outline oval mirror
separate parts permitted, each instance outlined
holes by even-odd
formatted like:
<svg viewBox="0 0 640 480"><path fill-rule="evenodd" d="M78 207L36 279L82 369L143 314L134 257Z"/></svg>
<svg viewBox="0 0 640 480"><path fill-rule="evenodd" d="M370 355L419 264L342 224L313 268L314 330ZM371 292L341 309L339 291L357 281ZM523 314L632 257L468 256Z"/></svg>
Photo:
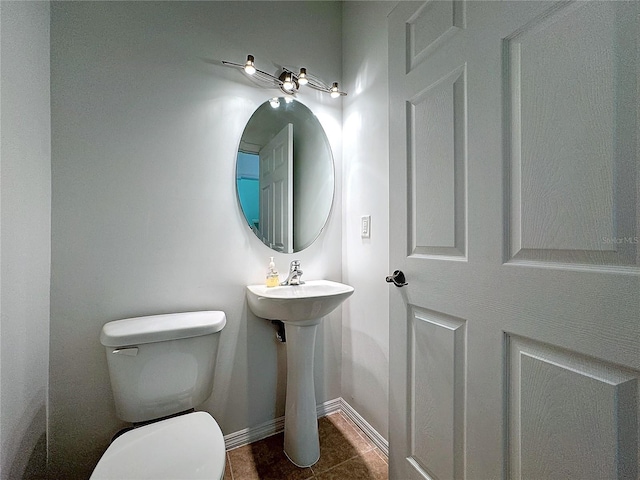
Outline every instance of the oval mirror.
<svg viewBox="0 0 640 480"><path fill-rule="evenodd" d="M274 98L259 106L246 125L239 144L236 166L236 188L240 205L249 227L264 244L277 251L285 253L299 252L310 245L318 237L328 218L332 205L334 189L334 167L330 144L320 123L308 107L290 98Z"/></svg>

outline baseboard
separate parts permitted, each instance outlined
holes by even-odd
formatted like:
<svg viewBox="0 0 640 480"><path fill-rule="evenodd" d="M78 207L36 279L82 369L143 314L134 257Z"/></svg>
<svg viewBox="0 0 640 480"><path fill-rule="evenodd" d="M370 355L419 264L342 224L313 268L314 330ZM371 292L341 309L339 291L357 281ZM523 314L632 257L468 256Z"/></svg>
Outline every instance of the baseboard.
<svg viewBox="0 0 640 480"><path fill-rule="evenodd" d="M326 416L341 410L342 398L335 398L337 399L330 400L321 404L317 405L317 414L318 418Z"/></svg>
<svg viewBox="0 0 640 480"><path fill-rule="evenodd" d="M342 398L338 398L322 403L317 406L317 415L319 418L336 412L341 411L358 426L385 455L388 455L388 442L361 416ZM281 432L284 430L284 416L224 436L226 449L229 450L263 439Z"/></svg>
<svg viewBox="0 0 640 480"><path fill-rule="evenodd" d="M284 430L284 417L280 417L254 427L250 427L224 436L225 446L226 450L230 450L268 437L276 434Z"/></svg>
<svg viewBox="0 0 640 480"><path fill-rule="evenodd" d="M384 454L388 456L389 448L388 441L374 428L350 405L342 398L340 398L340 404L342 413L353 421L369 438Z"/></svg>
<svg viewBox="0 0 640 480"><path fill-rule="evenodd" d="M229 450L263 439L281 432L284 430L284 416L282 416L253 427L250 427L224 436L226 450ZM322 417L341 410L341 398L337 398L317 405L317 416Z"/></svg>

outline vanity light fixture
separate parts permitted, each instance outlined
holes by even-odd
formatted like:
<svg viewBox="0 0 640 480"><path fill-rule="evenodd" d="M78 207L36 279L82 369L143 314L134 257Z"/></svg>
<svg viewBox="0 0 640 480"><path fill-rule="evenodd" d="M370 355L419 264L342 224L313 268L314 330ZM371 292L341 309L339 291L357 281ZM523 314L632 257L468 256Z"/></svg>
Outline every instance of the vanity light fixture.
<svg viewBox="0 0 640 480"><path fill-rule="evenodd" d="M288 92L290 92L294 90L295 85L294 85L292 73L287 71L284 71L281 75L279 79L282 81L282 88Z"/></svg>
<svg viewBox="0 0 640 480"><path fill-rule="evenodd" d="M252 55L248 55L247 60L247 61L244 66L244 70L247 74L252 75L256 72L256 69L254 63L254 58Z"/></svg>
<svg viewBox="0 0 640 480"><path fill-rule="evenodd" d="M336 82L334 82L330 90L330 94L332 98L338 98L341 94L341 93L338 88L338 83Z"/></svg>
<svg viewBox="0 0 640 480"><path fill-rule="evenodd" d="M330 94L331 98L338 98L348 94L339 90L337 81L330 87L320 80L308 74L306 68L300 68L298 75L288 68L283 68L280 74L276 76L256 68L254 56L248 54L246 64L239 64L222 60L222 65L244 69L247 74L271 83L278 87L282 92L288 95L293 95L299 90L301 86L306 86L319 91Z"/></svg>
<svg viewBox="0 0 640 480"><path fill-rule="evenodd" d="M308 78L306 74L306 68L300 68L300 71L298 75L298 82L300 85L304 85L308 84Z"/></svg>

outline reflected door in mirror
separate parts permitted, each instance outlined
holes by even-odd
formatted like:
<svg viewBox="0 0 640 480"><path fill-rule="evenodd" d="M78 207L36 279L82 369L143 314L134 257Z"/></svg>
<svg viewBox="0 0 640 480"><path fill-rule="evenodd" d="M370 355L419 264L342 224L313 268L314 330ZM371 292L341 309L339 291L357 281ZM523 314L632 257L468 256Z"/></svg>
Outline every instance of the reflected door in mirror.
<svg viewBox="0 0 640 480"><path fill-rule="evenodd" d="M260 203L259 207L260 223L260 232L263 242L271 248L280 252L290 252L293 246L293 125L289 123L259 152L259 169Z"/></svg>

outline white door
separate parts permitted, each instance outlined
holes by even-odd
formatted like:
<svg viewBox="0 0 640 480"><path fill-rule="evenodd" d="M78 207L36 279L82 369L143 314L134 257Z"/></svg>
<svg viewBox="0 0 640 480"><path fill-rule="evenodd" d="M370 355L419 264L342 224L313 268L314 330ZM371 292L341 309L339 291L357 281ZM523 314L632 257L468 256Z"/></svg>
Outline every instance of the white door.
<svg viewBox="0 0 640 480"><path fill-rule="evenodd" d="M389 16L391 266L405 273L408 285L390 290L390 479L563 479L637 479L639 474L640 283L639 52L639 2L529 2L433 1L400 3Z"/></svg>
<svg viewBox="0 0 640 480"><path fill-rule="evenodd" d="M293 251L293 124L288 124L259 152L260 162L259 174L260 196L260 231L264 242L275 250L288 253Z"/></svg>

